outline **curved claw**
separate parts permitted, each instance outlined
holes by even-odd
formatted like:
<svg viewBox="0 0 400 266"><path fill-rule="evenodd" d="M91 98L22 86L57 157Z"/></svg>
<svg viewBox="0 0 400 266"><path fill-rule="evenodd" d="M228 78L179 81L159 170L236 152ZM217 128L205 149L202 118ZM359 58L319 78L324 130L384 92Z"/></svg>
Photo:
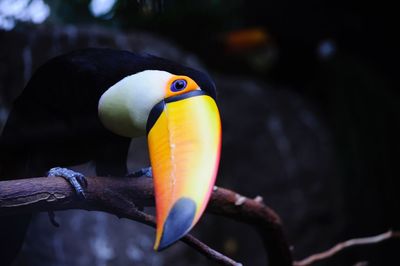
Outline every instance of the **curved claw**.
<svg viewBox="0 0 400 266"><path fill-rule="evenodd" d="M88 184L86 178L83 174L79 173L67 168L55 167L51 169L50 169L48 173L48 177L53 177L57 176L63 178L69 182L76 192L77 196L82 200L86 198L84 188L86 188Z"/></svg>

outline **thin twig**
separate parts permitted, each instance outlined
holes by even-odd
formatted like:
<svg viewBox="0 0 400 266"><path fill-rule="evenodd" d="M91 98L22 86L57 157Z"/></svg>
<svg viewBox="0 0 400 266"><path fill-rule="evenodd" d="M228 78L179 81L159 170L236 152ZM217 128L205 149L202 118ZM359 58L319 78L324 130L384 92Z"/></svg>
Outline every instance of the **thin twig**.
<svg viewBox="0 0 400 266"><path fill-rule="evenodd" d="M352 246L365 245L375 244L393 238L400 238L400 231L394 231L390 230L386 232L375 236L360 238L351 239L337 244L331 248L325 251L320 253L314 254L306 258L299 261L296 261L292 264L295 266L305 266L310 265L314 263L328 258Z"/></svg>
<svg viewBox="0 0 400 266"><path fill-rule="evenodd" d="M242 264L237 262L232 259L213 249L190 234L188 234L182 238L181 241L199 252L209 259L222 265L231 266L242 266ZM113 194L115 195L114 199L117 201L122 201L129 205L130 205L129 212L130 213L126 213L125 208L122 213L114 209L114 204L111 203L110 206L112 212L118 212L117 216L121 218L127 218L145 224L154 228L156 227L156 221L155 217L139 210L135 205L131 203L128 199L124 198L117 194Z"/></svg>
<svg viewBox="0 0 400 266"><path fill-rule="evenodd" d="M222 265L233 266L241 266L242 264L237 262L232 259L213 249L190 234L185 235L182 239L180 240L189 246L195 249L209 259ZM150 226L155 227L156 225L155 218L152 216L138 210L136 211L142 215L140 216L144 218L141 222L145 223ZM150 223L148 222L151 221Z"/></svg>

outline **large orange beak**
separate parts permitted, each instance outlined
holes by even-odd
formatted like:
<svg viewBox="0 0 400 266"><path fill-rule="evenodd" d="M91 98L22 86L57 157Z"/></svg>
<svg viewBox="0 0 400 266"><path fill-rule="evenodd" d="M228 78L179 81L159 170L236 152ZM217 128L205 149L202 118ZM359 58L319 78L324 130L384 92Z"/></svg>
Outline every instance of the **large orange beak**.
<svg viewBox="0 0 400 266"><path fill-rule="evenodd" d="M153 174L155 191L157 228L154 249L161 250L169 246L188 233L197 222L204 211L209 199L216 177L219 163L221 140L221 126L219 112L214 99L201 90L195 90L180 95L167 98L160 102L152 109L147 123L148 141L150 157Z"/></svg>

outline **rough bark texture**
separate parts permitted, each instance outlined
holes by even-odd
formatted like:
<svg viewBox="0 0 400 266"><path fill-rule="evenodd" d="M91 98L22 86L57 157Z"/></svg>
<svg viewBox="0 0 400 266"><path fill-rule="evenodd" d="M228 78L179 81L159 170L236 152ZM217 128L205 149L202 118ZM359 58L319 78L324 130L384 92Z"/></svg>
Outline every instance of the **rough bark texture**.
<svg viewBox="0 0 400 266"><path fill-rule="evenodd" d="M29 212L65 210L70 209L79 209L109 212L118 216L132 219L149 225L154 226L154 220L149 216L141 212L131 213L139 208L154 205L154 198L152 180L147 178L116 178L104 177L88 178L88 184L85 200L80 200L74 193L69 185L64 179L56 177L42 177L1 182L0 201L0 215L4 216ZM282 225L279 216L271 209L266 206L259 200L249 199L234 192L223 188L216 188L213 192L207 211L232 218L256 227L266 246L270 265L288 266L292 264L292 259L288 244L283 233ZM224 265L234 265L237 263L221 259L221 255L209 249L190 236L183 240L210 258Z"/></svg>

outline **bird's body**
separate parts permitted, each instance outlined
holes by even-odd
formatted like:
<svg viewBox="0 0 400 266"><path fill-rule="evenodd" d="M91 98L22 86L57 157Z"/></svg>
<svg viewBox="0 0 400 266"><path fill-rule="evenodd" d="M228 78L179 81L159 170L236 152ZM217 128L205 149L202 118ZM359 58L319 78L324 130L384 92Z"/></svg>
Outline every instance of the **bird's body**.
<svg viewBox="0 0 400 266"><path fill-rule="evenodd" d="M110 62L106 62L111 57L106 57L96 50L85 50L54 58L38 69L14 104L9 118L2 134L1 149L2 156L0 178L15 178L42 175L53 166L69 166L86 162L93 159L96 163L96 170L101 168L102 154L106 153L107 144L111 142L121 143L117 154L125 155L129 140L108 133L96 118L98 100L103 92L125 75L129 75L129 69L118 69L118 71L105 71ZM125 174L125 162L119 162L118 157L112 157L115 171L109 174ZM115 58L117 62L122 59Z"/></svg>
<svg viewBox="0 0 400 266"><path fill-rule="evenodd" d="M55 166L67 167L92 161L95 165L97 175L123 176L127 174L126 161L131 138L115 134L106 128L99 117L99 100L108 89L126 77L149 70L160 70L177 75L184 75L193 78L200 87L209 88L208 93L215 97L215 90L213 84L207 75L195 70L157 57L107 49L85 49L57 57L49 61L38 69L14 104L0 140L0 179L10 179L43 176L49 169ZM11 217L0 221L0 255L1 265L7 265L19 250L24 233L28 224L29 216ZM15 220L24 221L16 225ZM16 240L10 242L10 237Z"/></svg>
<svg viewBox="0 0 400 266"><path fill-rule="evenodd" d="M126 175L126 156L131 138L118 136L105 129L98 118L98 102L102 94L113 85L125 77L146 70L165 70L172 73L191 76L195 73L201 76L201 72L196 71L157 57L140 55L129 52L119 51L108 49L84 49L54 58L38 69L22 93L15 102L11 113L3 132L0 144L1 161L0 178L9 179L42 175L53 166L69 166L94 161L98 175ZM205 75L200 77L198 83L204 83L209 79Z"/></svg>

